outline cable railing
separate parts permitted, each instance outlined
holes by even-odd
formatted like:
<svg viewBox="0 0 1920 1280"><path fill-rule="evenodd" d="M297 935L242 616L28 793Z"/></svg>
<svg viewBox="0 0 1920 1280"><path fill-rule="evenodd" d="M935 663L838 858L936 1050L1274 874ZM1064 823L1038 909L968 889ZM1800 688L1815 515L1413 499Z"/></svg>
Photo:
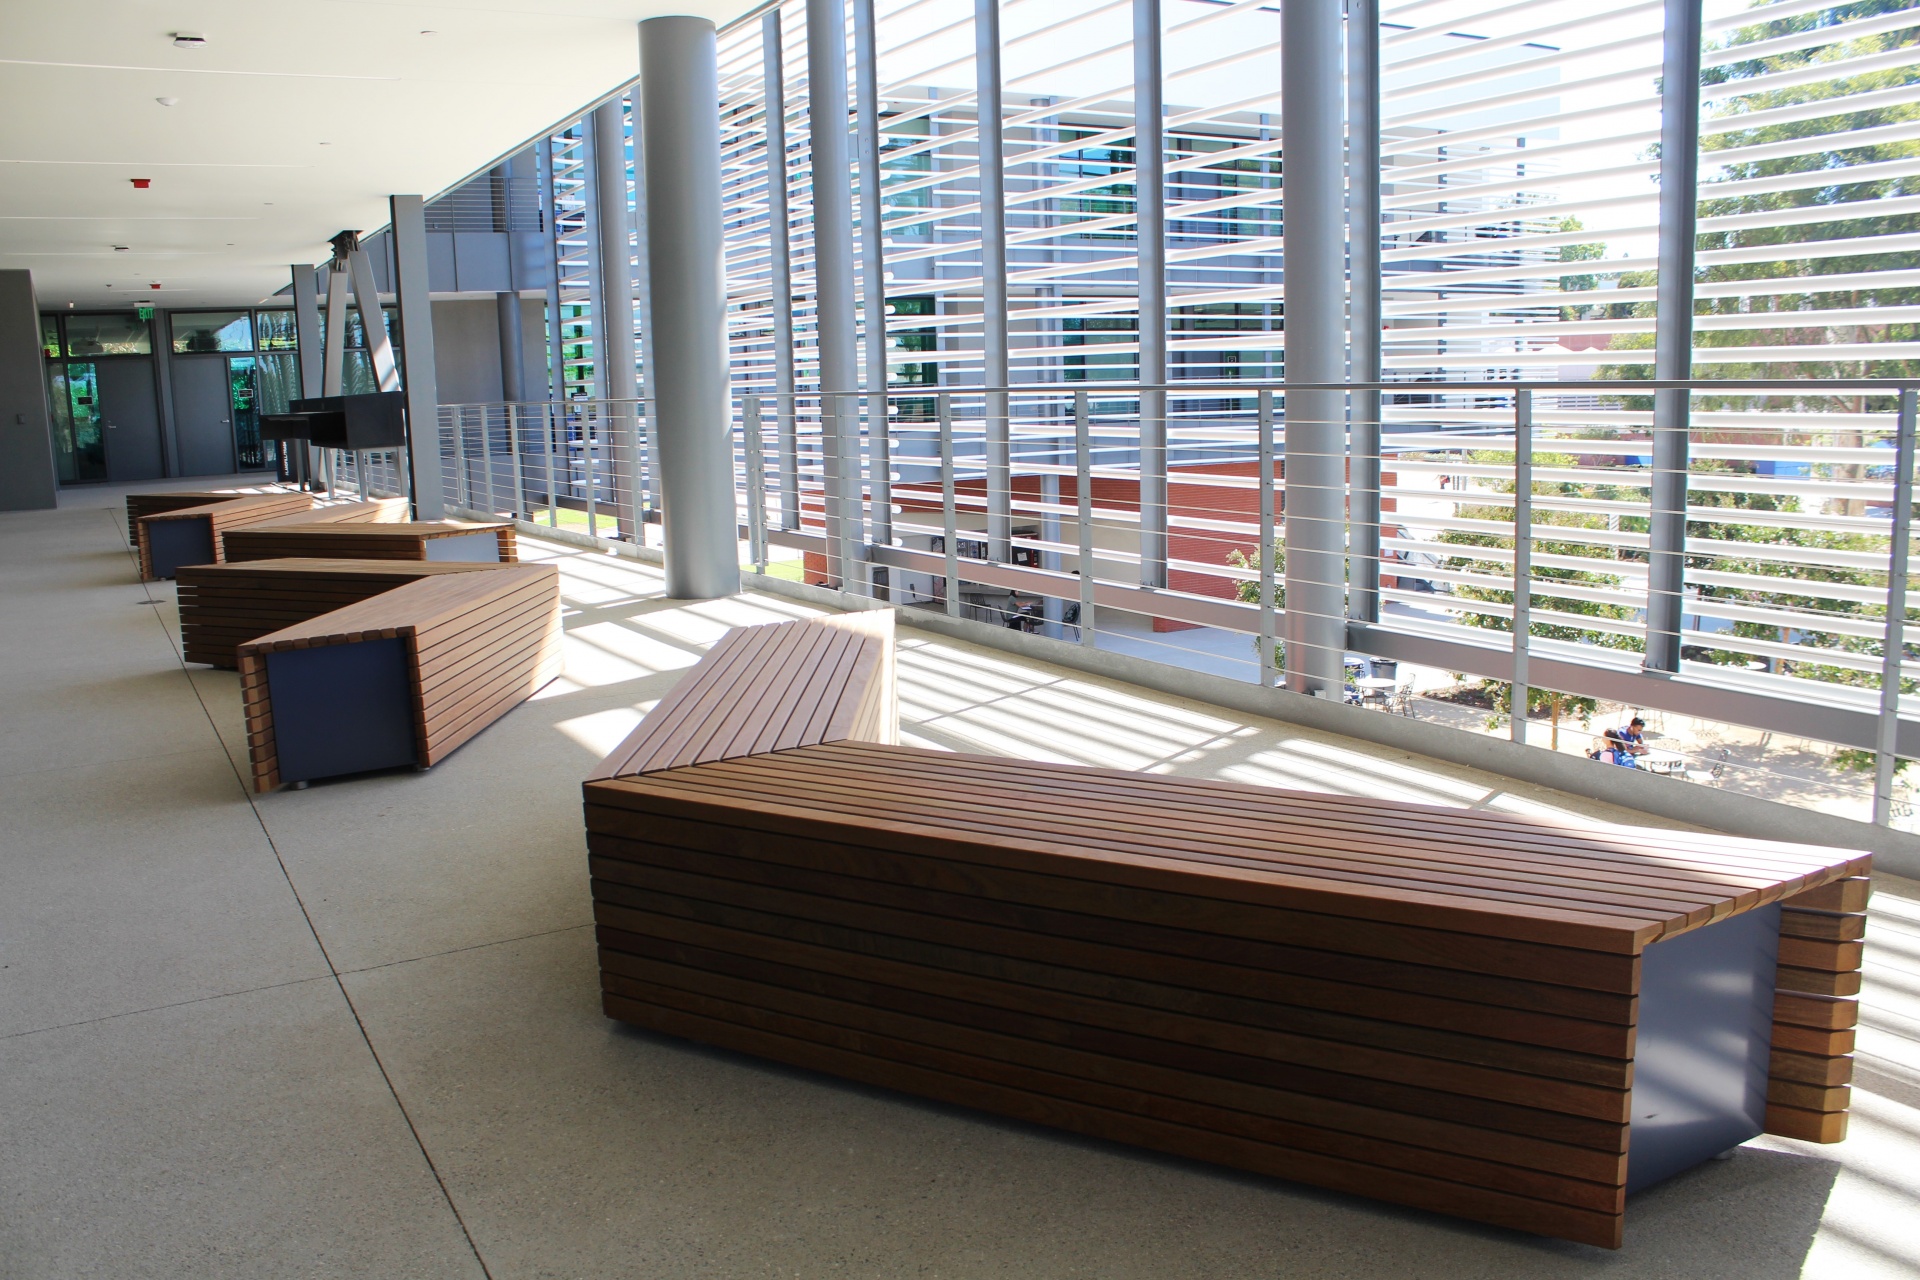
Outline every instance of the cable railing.
<svg viewBox="0 0 1920 1280"><path fill-rule="evenodd" d="M902 388L873 405L864 395L737 395L734 406L736 505L748 568L1260 684L1301 687L1303 670L1335 673L1322 695L1361 702L1375 662L1458 674L1499 687L1513 707L1566 695L1830 743L1839 761L1873 767L1872 809L1882 823L1895 817L1897 762L1920 757L1920 723L1902 719L1902 695L1920 688L1920 620L1904 602L1913 466L1914 384L1891 381L1393 383L1293 390L1380 391L1380 421L1289 419L1284 383L1174 382L1158 387L1165 417L1142 428L1139 384L1087 382L991 388ZM652 516L650 420L643 403L575 400L562 404L443 406L441 451L449 504L622 539ZM1689 398L1684 450L1656 444L1655 395ZM1660 471L1685 465L1677 542L1657 532ZM1677 660L1658 668L1649 633L1670 631ZM1512 737L1529 742L1528 716L1507 716ZM1829 791L1870 793L1836 779Z"/></svg>

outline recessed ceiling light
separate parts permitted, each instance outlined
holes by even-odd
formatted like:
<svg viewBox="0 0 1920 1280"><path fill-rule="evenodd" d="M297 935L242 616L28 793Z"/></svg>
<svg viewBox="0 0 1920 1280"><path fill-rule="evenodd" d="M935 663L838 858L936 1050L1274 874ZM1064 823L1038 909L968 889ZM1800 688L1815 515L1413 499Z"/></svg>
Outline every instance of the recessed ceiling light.
<svg viewBox="0 0 1920 1280"><path fill-rule="evenodd" d="M206 37L202 34L183 31L172 33L171 38L173 43L177 48L190 49L196 49L203 48L207 42Z"/></svg>
<svg viewBox="0 0 1920 1280"><path fill-rule="evenodd" d="M162 96L155 99L156 102L164 107L173 107L178 103L179 99L173 96Z"/></svg>

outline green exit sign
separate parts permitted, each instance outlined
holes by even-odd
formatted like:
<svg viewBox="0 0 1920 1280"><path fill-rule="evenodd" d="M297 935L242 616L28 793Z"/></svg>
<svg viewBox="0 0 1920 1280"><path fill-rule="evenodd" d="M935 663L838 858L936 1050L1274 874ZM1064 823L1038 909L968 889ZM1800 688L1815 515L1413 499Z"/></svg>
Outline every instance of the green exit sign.
<svg viewBox="0 0 1920 1280"><path fill-rule="evenodd" d="M154 308L150 305L141 304L137 306L136 310L138 319L145 321L150 321L153 317Z"/></svg>

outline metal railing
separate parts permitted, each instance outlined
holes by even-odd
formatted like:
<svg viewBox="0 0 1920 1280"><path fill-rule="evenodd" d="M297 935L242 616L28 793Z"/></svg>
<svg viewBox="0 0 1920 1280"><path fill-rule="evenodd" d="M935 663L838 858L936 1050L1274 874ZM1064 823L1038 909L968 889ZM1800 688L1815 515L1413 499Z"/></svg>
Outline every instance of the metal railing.
<svg viewBox="0 0 1920 1280"><path fill-rule="evenodd" d="M886 397L746 394L735 398L736 499L747 564L889 599L1271 685L1322 651L1337 670L1376 660L1405 662L1506 684L1512 708L1540 689L1805 738L1872 758L1874 819L1893 820L1897 762L1920 757L1920 723L1901 716L1903 685L1920 688L1920 637L1905 599L1912 498L1915 383L1703 380L1697 382L1359 384L1327 389L1381 393L1378 419L1290 423L1283 384L1175 382L1162 387L1165 418L1142 433L1140 385L1112 383L891 391ZM588 532L622 537L650 514L644 402L444 406L449 502L556 525L564 511ZM1678 545L1664 545L1655 520L1660 477L1651 400L1657 393L1688 397L1683 500ZM1318 580L1283 562L1311 521L1339 520L1345 572ZM1289 472L1336 451L1339 491L1317 493ZM1648 634L1671 625L1679 661L1650 668ZM1317 587L1345 604L1338 618L1287 599ZM1679 566L1678 608L1663 608L1662 556ZM1511 736L1527 741L1527 716L1515 714Z"/></svg>

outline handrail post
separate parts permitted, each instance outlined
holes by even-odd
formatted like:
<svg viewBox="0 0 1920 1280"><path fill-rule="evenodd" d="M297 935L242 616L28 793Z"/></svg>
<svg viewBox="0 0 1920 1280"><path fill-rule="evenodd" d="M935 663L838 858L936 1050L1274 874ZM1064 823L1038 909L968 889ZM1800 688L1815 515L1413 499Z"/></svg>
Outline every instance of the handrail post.
<svg viewBox="0 0 1920 1280"><path fill-rule="evenodd" d="M597 537L597 483L593 439L593 415L592 405L584 405L580 421L585 480L585 496L589 537Z"/></svg>
<svg viewBox="0 0 1920 1280"><path fill-rule="evenodd" d="M748 395L743 400L742 422L748 534L750 559L755 573L764 575L768 564L766 533L765 486L763 446L760 401L758 395Z"/></svg>
<svg viewBox="0 0 1920 1280"><path fill-rule="evenodd" d="M458 492L460 501L458 505L471 510L471 479L467 457L465 433L466 421L466 410L462 408L456 412L453 428L456 461L460 478Z"/></svg>
<svg viewBox="0 0 1920 1280"><path fill-rule="evenodd" d="M1096 644L1095 615L1095 586L1094 533L1091 470L1091 445L1088 394L1083 390L1075 392L1074 401L1077 518L1079 553L1079 644L1090 647Z"/></svg>
<svg viewBox="0 0 1920 1280"><path fill-rule="evenodd" d="M494 455L492 451L490 426L488 420L489 416L486 406L481 407L481 451L485 473L489 516L499 516L500 510L495 475Z"/></svg>
<svg viewBox="0 0 1920 1280"><path fill-rule="evenodd" d="M943 391L937 397L942 488L946 613L953 618L960 615L959 588L959 573L957 559L957 529L951 394Z"/></svg>
<svg viewBox="0 0 1920 1280"><path fill-rule="evenodd" d="M519 411L517 405L510 403L506 406L508 439L513 479L514 502L512 515L515 520L525 518L526 512L524 469L519 441Z"/></svg>
<svg viewBox="0 0 1920 1280"><path fill-rule="evenodd" d="M1513 559L1512 681L1510 687L1510 736L1513 741L1525 745L1530 701L1529 666L1531 615L1531 584L1533 465L1533 406L1531 389L1516 389L1514 400L1515 472Z"/></svg>
<svg viewBox="0 0 1920 1280"><path fill-rule="evenodd" d="M551 402L543 406L543 465L546 500L549 514L549 528L557 528L558 497L554 485L553 449L556 418L555 407Z"/></svg>
<svg viewBox="0 0 1920 1280"><path fill-rule="evenodd" d="M1915 455L1916 390L1909 388L1900 392L1896 446L1896 468L1887 590L1887 619L1883 653L1874 796L1874 823L1890 827L1900 721L1900 689L1904 649Z"/></svg>
<svg viewBox="0 0 1920 1280"><path fill-rule="evenodd" d="M1274 422L1273 392L1264 388L1258 394L1257 430L1258 434L1259 566L1258 606L1260 612L1258 636L1260 680L1263 688L1273 688L1278 674L1275 650L1275 503L1273 426Z"/></svg>

